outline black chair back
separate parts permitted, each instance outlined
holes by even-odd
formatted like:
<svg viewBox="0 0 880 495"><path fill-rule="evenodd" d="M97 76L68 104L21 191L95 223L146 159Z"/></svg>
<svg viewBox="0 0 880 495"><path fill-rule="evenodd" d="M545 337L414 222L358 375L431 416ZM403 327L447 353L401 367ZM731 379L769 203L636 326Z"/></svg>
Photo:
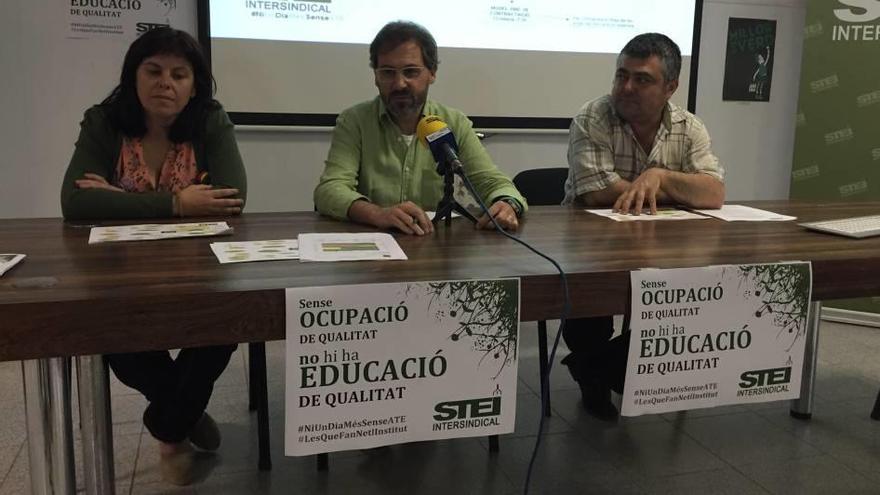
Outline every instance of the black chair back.
<svg viewBox="0 0 880 495"><path fill-rule="evenodd" d="M539 206L559 205L563 200L565 195L564 186L568 173L568 167L558 167L554 168L543 168L526 170L519 173L514 177L513 182L516 187L526 199L530 205Z"/></svg>

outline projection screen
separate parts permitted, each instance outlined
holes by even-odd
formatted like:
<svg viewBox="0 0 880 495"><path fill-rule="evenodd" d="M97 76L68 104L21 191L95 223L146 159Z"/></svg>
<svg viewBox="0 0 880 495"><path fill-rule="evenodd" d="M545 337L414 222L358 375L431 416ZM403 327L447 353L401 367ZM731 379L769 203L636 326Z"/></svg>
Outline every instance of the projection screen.
<svg viewBox="0 0 880 495"><path fill-rule="evenodd" d="M642 32L662 32L678 43L684 56L680 86L672 101L687 107L694 40L698 38L701 0L449 0L442 2L387 0L200 0L200 31L204 45L208 46L218 87L217 96L238 124L333 125L334 117L341 110L376 95L367 47L384 23L400 19L416 21L431 31L438 43L440 63L435 84L430 89L430 97L466 112L478 127L563 128L586 100L609 93L618 52L631 37Z"/></svg>

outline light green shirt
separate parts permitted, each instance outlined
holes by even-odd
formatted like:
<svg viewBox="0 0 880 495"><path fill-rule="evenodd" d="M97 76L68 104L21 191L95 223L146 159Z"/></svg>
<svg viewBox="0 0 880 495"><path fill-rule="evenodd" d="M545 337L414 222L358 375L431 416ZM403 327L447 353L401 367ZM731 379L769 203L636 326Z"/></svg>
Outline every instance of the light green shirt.
<svg viewBox="0 0 880 495"><path fill-rule="evenodd" d="M384 208L409 200L428 211L434 211L443 194L443 179L436 171L436 164L430 150L416 140L408 142L386 111L380 97L344 110L337 119L324 171L314 192L314 201L318 212L339 219L348 219L348 210L355 200L364 199ZM474 132L470 121L462 112L428 100L423 111L425 115L438 115L452 130L459 146L459 156L464 166L464 171L487 206L489 202L503 196L515 198L525 209L527 204L510 180L496 167Z"/></svg>

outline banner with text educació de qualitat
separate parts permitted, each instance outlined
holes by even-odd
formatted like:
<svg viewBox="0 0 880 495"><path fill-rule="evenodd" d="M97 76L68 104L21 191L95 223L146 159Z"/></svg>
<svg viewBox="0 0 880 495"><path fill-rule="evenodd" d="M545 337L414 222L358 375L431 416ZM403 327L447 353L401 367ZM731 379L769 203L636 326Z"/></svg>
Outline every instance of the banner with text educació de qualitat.
<svg viewBox="0 0 880 495"><path fill-rule="evenodd" d="M519 279L422 282L286 289L286 362L285 455L299 456L416 441L510 433L514 428L517 380L519 317Z"/></svg>
<svg viewBox="0 0 880 495"><path fill-rule="evenodd" d="M875 201L880 199L880 74L880 0L807 0L801 77L792 168L790 197L794 199L857 201ZM880 314L880 297L865 299L829 302L824 305Z"/></svg>
<svg viewBox="0 0 880 495"><path fill-rule="evenodd" d="M196 24L196 9L193 0L100 0L66 0L57 4L58 8L67 10L66 34L68 38L87 39L95 38L124 40L130 42L143 33L158 26L169 26L194 33Z"/></svg>
<svg viewBox="0 0 880 495"><path fill-rule="evenodd" d="M622 415L631 416L735 404L799 398L811 288L811 264L802 262L772 264L732 265L661 270L649 269L631 272L632 293L631 332L627 371L622 402Z"/></svg>

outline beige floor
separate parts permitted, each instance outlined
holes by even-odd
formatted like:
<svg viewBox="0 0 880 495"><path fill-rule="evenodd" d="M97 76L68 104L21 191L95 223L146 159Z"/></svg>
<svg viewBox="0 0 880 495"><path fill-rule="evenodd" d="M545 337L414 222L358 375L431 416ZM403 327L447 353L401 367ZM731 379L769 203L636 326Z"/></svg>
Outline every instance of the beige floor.
<svg viewBox="0 0 880 495"><path fill-rule="evenodd" d="M563 367L555 366L552 379L554 416L548 422L530 494L620 493L658 494L797 494L880 493L880 421L871 421L868 415L880 386L880 329L824 323L821 338L815 412L811 422L789 418L787 403L771 403L747 407L739 406L625 419L613 424L594 420L582 411L579 393ZM501 438L501 452L491 456L483 438L411 444L383 449L332 454L328 472L316 472L313 458L283 458L283 344L268 345L273 471L263 474L256 469L256 416L247 410L245 347L241 348L218 383L209 410L219 423L225 440L218 454L202 462L210 472L201 482L181 490L162 484L158 476L156 443L145 433L139 419L146 402L116 381L112 385L117 494L178 493L253 494L510 494L521 493L538 423L539 400L534 325L524 323L516 433ZM0 481L0 494L26 494L30 492L20 363L0 363Z"/></svg>

